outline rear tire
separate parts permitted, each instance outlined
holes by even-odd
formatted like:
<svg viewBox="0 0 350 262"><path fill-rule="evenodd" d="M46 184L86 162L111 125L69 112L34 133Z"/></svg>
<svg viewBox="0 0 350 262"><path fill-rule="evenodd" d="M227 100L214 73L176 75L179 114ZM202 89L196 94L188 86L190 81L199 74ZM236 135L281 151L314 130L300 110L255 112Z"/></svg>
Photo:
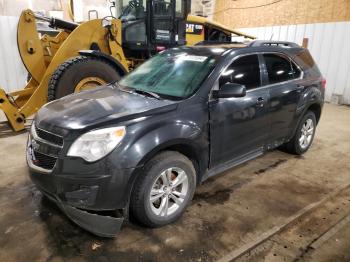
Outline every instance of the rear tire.
<svg viewBox="0 0 350 262"><path fill-rule="evenodd" d="M313 141L315 133L316 127L316 119L315 114L311 111L307 111L306 113L301 120L292 139L287 143L284 146L285 151L286 151L293 154L300 155L301 155L307 151L310 147Z"/></svg>
<svg viewBox="0 0 350 262"><path fill-rule="evenodd" d="M81 90L87 89L91 89L95 86L97 86L118 81L121 77L117 69L114 65L103 59L95 57L78 56L68 60L59 66L51 77L48 86L48 101L52 101Z"/></svg>
<svg viewBox="0 0 350 262"><path fill-rule="evenodd" d="M178 152L170 151L164 151L156 156L147 163L136 181L131 197L130 206L130 210L132 217L142 224L149 227L159 227L176 221L183 213L193 197L196 185L196 176L195 169L191 161L186 157Z"/></svg>

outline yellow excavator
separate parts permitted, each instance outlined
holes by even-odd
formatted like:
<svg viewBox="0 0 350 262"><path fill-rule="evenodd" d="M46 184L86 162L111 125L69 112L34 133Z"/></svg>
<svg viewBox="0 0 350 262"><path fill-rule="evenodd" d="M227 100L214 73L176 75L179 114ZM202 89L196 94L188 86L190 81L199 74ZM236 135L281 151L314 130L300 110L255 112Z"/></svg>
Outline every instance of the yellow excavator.
<svg viewBox="0 0 350 262"><path fill-rule="evenodd" d="M0 107L4 112L11 127L16 131L23 130L26 118L32 115L47 102L75 92L93 88L97 86L116 81L146 59L165 49L182 45L193 45L202 41L211 41L230 42L233 37L242 37L248 39L255 39L253 37L198 16L189 15L190 9L190 0L122 0L120 8L121 14L118 19L113 16L92 20L78 24L55 18L39 16L30 10L23 11L19 19L17 31L17 38L19 53L28 72L31 77L24 89L9 93L0 88ZM40 36L37 30L36 23L37 19L48 22L50 27L59 29L59 33L53 36L46 34Z"/></svg>

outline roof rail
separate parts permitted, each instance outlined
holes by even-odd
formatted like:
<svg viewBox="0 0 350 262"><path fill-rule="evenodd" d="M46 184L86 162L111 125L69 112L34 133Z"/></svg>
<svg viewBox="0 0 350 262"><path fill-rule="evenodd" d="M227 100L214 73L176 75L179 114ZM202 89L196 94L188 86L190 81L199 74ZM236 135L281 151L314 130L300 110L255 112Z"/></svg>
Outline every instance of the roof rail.
<svg viewBox="0 0 350 262"><path fill-rule="evenodd" d="M293 42L282 41L278 41L260 40L256 40L251 42L250 41L249 47L253 47L270 46L277 46L284 47L295 48L299 48L301 47L297 44Z"/></svg>
<svg viewBox="0 0 350 262"><path fill-rule="evenodd" d="M203 45L212 45L229 44L246 44L246 42L232 41L211 41L206 40L199 42L193 45L196 45L194 46Z"/></svg>

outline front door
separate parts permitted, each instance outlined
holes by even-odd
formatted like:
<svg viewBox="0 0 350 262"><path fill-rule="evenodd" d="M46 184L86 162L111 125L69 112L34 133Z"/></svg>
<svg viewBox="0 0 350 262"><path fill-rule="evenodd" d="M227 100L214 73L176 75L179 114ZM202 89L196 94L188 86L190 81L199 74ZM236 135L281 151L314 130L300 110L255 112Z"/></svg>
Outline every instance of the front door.
<svg viewBox="0 0 350 262"><path fill-rule="evenodd" d="M211 168L223 163L237 159L248 157L257 152L261 152L268 136L270 126L267 113L268 92L266 88L261 87L261 76L260 72L259 59L257 55L246 55L236 59L232 63L222 74L218 82L219 86L229 81L233 83L241 84L246 86L247 92L246 96L239 98L225 98L213 99L209 102L210 124Z"/></svg>

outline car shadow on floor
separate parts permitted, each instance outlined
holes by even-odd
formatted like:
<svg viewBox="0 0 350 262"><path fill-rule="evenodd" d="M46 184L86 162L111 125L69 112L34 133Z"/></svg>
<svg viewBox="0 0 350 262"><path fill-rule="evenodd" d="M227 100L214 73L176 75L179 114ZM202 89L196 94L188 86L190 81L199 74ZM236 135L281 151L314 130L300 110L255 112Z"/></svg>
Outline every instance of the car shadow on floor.
<svg viewBox="0 0 350 262"><path fill-rule="evenodd" d="M38 210L40 219L45 223L47 230L47 242L52 252L51 256L57 256L66 258L73 257L88 253L88 248L93 252L94 247L114 241L113 240L104 238L97 237L82 229L71 221L65 214L61 212L57 205L44 196L43 196Z"/></svg>
<svg viewBox="0 0 350 262"><path fill-rule="evenodd" d="M56 204L44 196L42 195L38 210L39 212L39 217L46 226L47 230L46 236L47 240L46 242L51 251L50 257L59 257L67 259L73 258L79 256L83 257L90 261L93 261L101 256L120 258L127 259L138 257L141 254L129 254L115 250L116 244L116 239L122 235L122 231L114 238L105 238L96 236L81 228L69 219L59 208ZM123 225L123 231L127 230L136 231L141 235L150 230L140 227L132 222L126 221Z"/></svg>

